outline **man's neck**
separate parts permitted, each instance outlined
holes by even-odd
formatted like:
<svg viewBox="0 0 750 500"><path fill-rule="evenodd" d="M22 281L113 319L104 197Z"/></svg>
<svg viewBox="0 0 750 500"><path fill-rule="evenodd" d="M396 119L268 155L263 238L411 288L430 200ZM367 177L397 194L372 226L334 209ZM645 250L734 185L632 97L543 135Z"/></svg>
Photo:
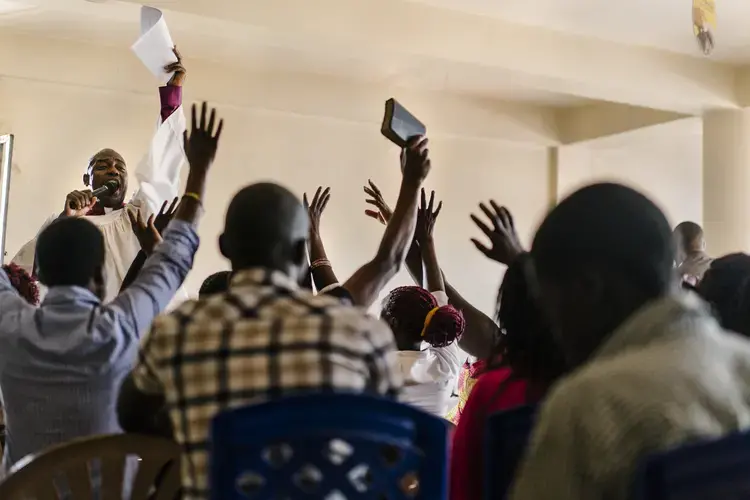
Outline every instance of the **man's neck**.
<svg viewBox="0 0 750 500"><path fill-rule="evenodd" d="M98 216L108 214L116 210L122 210L125 206L124 202L119 208L109 207L105 207L98 203L85 215L90 216Z"/></svg>

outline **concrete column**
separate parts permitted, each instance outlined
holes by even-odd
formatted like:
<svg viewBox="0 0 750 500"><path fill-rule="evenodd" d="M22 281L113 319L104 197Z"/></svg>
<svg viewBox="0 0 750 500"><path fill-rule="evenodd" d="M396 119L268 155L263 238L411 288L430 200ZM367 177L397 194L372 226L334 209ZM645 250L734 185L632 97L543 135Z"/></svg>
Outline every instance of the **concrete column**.
<svg viewBox="0 0 750 500"><path fill-rule="evenodd" d="M711 111L705 114L703 120L703 222L709 254L715 257L738 251L750 252L750 109Z"/></svg>

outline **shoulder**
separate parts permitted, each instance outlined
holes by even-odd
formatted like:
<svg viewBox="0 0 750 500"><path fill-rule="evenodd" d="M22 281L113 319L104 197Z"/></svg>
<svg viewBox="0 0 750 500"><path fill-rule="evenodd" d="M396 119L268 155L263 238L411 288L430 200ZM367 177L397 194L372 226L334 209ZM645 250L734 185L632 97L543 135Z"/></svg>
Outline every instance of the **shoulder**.
<svg viewBox="0 0 750 500"><path fill-rule="evenodd" d="M310 315L317 315L330 322L330 326L334 334L340 334L365 339L379 346L392 344L394 340L390 327L383 321L369 314L364 308L351 305L341 301L340 297L327 294L319 294L315 295L305 290L300 290L296 292L295 298L310 306Z"/></svg>
<svg viewBox="0 0 750 500"><path fill-rule="evenodd" d="M152 324L150 332L150 336L171 336L175 335L185 327L187 323L190 323L199 307L200 302L197 300L187 300L171 312L160 315L155 318Z"/></svg>
<svg viewBox="0 0 750 500"><path fill-rule="evenodd" d="M484 402L488 404L493 403L492 410L494 411L506 409L525 404L526 381L513 377L510 368L506 367L501 367L489 370L479 376L471 392L473 398L476 392L476 399Z"/></svg>

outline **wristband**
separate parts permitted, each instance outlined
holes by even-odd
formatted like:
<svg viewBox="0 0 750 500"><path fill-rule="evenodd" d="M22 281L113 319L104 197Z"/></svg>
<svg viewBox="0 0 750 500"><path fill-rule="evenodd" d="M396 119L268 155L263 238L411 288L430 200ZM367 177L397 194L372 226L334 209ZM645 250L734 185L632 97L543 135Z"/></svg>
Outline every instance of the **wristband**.
<svg viewBox="0 0 750 500"><path fill-rule="evenodd" d="M189 198L193 199L202 205L202 201L200 195L194 192L186 192L183 194L183 198Z"/></svg>

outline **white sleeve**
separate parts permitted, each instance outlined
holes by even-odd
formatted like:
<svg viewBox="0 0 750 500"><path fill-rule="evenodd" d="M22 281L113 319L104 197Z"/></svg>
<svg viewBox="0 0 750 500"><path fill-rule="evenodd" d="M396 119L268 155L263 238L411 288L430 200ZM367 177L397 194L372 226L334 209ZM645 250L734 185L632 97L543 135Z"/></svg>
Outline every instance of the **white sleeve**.
<svg viewBox="0 0 750 500"><path fill-rule="evenodd" d="M443 291L435 291L430 293L436 298L439 307L445 306L449 304L449 300L447 294Z"/></svg>
<svg viewBox="0 0 750 500"><path fill-rule="evenodd" d="M33 239L24 244L11 260L11 262L17 265L30 274L33 274L34 269L36 244L39 234L55 220L59 217L59 214L54 214L47 219L42 225Z"/></svg>
<svg viewBox="0 0 750 500"><path fill-rule="evenodd" d="M164 201L170 201L178 195L181 168L184 160L183 141L183 133L186 129L186 122L182 105L162 123L160 117L158 127L153 137L148 151L138 165L135 171L135 176L140 185L133 198L133 203L137 205L146 205L146 211L149 215L156 212Z"/></svg>
<svg viewBox="0 0 750 500"><path fill-rule="evenodd" d="M416 361L411 370L412 377L416 382L421 383L444 381L452 380L458 376L462 363L459 354L460 354L458 343L454 341L451 345L444 347L434 347L427 344L427 348L421 351L420 358Z"/></svg>

